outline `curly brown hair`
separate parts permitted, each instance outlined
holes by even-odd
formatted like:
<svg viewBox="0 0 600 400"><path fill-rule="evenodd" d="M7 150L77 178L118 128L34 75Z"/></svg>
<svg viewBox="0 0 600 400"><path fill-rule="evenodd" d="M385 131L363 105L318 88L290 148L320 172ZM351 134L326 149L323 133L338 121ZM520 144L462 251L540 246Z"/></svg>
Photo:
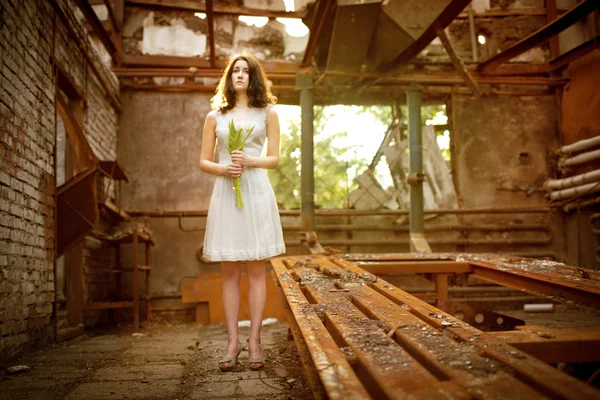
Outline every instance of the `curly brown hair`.
<svg viewBox="0 0 600 400"><path fill-rule="evenodd" d="M249 99L249 107L263 108L270 104L275 104L277 99L271 92L266 83L266 75L262 67L256 58L251 55L239 55L230 58L226 65L215 94L211 100L212 109L218 110L224 113L234 108L236 104L237 97L231 77L235 63L239 60L243 60L247 62L249 67L249 82L247 92Z"/></svg>

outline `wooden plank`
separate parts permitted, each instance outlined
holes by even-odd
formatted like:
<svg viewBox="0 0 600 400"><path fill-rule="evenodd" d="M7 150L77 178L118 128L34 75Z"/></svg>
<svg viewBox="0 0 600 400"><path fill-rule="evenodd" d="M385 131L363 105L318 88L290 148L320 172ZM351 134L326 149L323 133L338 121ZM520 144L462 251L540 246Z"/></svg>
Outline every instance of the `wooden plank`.
<svg viewBox="0 0 600 400"><path fill-rule="evenodd" d="M323 284L323 275L315 270L306 268L295 268L296 273L306 285L307 299L325 307L325 325L335 339L339 346L350 347L357 360L357 373L373 397L379 399L404 399L416 392L428 391L434 394L439 388L439 381L435 376L421 365L382 331L380 327L364 316L348 301L344 292L329 292L330 288L334 290L333 279L328 283ZM325 268L337 267L323 259L312 260ZM460 388L454 388L453 398L461 398Z"/></svg>
<svg viewBox="0 0 600 400"><path fill-rule="evenodd" d="M443 334L441 330L431 326L366 285L351 291L352 302L364 313L371 318L389 323L395 340L417 360L441 380L450 380L465 388L476 398L494 398L501 393L506 398L539 399L543 397L505 372L502 366L495 361L481 355L479 350L468 343L460 343Z"/></svg>
<svg viewBox="0 0 600 400"><path fill-rule="evenodd" d="M303 339L309 349L312 362L315 366L329 399L358 400L371 398L358 379L354 371L317 315L311 310L307 300L280 258L271 259L272 265L287 300L288 305L297 323Z"/></svg>
<svg viewBox="0 0 600 400"><path fill-rule="evenodd" d="M520 326L515 331L497 332L489 332L488 334L497 339L506 342L522 351L548 363L557 363L564 362L569 363L592 362L600 362L600 329L551 329L543 327L533 326Z"/></svg>
<svg viewBox="0 0 600 400"><path fill-rule="evenodd" d="M566 399L594 399L600 397L600 391L573 377L569 376L537 359L503 342L496 340L491 336L468 325L448 314L396 288L381 279L369 285L374 289L396 303L407 306L411 313L438 329L444 329L464 342L470 343L480 349L483 353L513 370L516 377L537 391L552 398L560 397ZM353 272L364 275L365 271L347 261L337 259L335 263ZM443 320L451 321L451 325L442 324ZM436 315L443 315L437 319Z"/></svg>
<svg viewBox="0 0 600 400"><path fill-rule="evenodd" d="M600 3L596 0L583 0L558 18L551 22L494 56L479 65L477 69L482 73L488 72L494 69L501 64L540 44L555 35L569 27L582 18L599 7Z"/></svg>
<svg viewBox="0 0 600 400"><path fill-rule="evenodd" d="M583 284L574 283L567 280L561 281L556 281L549 277L540 276L536 274L519 271L520 272L502 270L491 267L481 262L472 263L474 270L472 276L494 283L510 287L557 302L565 302L583 308L595 311L600 310L600 295L597 288Z"/></svg>
<svg viewBox="0 0 600 400"><path fill-rule="evenodd" d="M394 274L434 273L470 273L473 269L469 263L452 261L361 261L355 263L359 266L369 272L377 275Z"/></svg>

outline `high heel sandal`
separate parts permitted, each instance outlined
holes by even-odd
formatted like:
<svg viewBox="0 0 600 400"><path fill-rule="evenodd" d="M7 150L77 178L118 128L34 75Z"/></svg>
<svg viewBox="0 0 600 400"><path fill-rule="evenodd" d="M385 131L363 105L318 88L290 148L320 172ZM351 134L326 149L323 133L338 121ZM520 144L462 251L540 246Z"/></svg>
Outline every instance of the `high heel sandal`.
<svg viewBox="0 0 600 400"><path fill-rule="evenodd" d="M264 368L265 361L264 357L256 358L250 357L250 354L248 363L250 370L255 371L256 371L260 370Z"/></svg>
<svg viewBox="0 0 600 400"><path fill-rule="evenodd" d="M241 354L242 348L241 344L238 340L238 348L235 357L224 358L219 360L218 363L219 368L222 372L233 371L237 365L237 362L240 352Z"/></svg>

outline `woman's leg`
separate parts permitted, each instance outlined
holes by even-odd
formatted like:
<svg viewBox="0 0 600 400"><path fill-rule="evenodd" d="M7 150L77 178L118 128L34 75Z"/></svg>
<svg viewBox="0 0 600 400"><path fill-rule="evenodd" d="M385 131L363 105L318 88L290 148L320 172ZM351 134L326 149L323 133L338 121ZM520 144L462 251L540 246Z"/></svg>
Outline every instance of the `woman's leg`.
<svg viewBox="0 0 600 400"><path fill-rule="evenodd" d="M266 301L266 265L264 260L258 261L246 261L246 271L248 279L249 289L249 308L251 320L251 330L248 345L249 357L255 359L264 357L260 344L260 332Z"/></svg>
<svg viewBox="0 0 600 400"><path fill-rule="evenodd" d="M223 287L222 288L222 300L228 335L228 346L225 354L225 358L234 358L238 350L238 325L240 302L240 286L241 262L222 262Z"/></svg>

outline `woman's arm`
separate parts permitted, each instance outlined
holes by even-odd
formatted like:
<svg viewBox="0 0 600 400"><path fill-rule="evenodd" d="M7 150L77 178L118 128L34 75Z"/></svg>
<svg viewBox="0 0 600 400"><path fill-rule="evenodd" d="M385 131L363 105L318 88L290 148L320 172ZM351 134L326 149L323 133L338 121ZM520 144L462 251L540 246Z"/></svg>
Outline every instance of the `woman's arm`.
<svg viewBox="0 0 600 400"><path fill-rule="evenodd" d="M231 153L232 161L243 166L247 166L268 169L273 169L277 167L279 163L280 145L280 127L277 113L273 107L270 107L268 111L266 124L268 144L267 145L267 153L265 157L256 157L250 156L240 151L234 151Z"/></svg>
<svg viewBox="0 0 600 400"><path fill-rule="evenodd" d="M242 174L242 169L241 165L234 163L225 165L223 164L218 164L213 161L216 141L216 123L215 112L211 111L206 117L203 131L202 144L200 159L200 169L204 172L217 176L226 175L233 177L238 177Z"/></svg>

